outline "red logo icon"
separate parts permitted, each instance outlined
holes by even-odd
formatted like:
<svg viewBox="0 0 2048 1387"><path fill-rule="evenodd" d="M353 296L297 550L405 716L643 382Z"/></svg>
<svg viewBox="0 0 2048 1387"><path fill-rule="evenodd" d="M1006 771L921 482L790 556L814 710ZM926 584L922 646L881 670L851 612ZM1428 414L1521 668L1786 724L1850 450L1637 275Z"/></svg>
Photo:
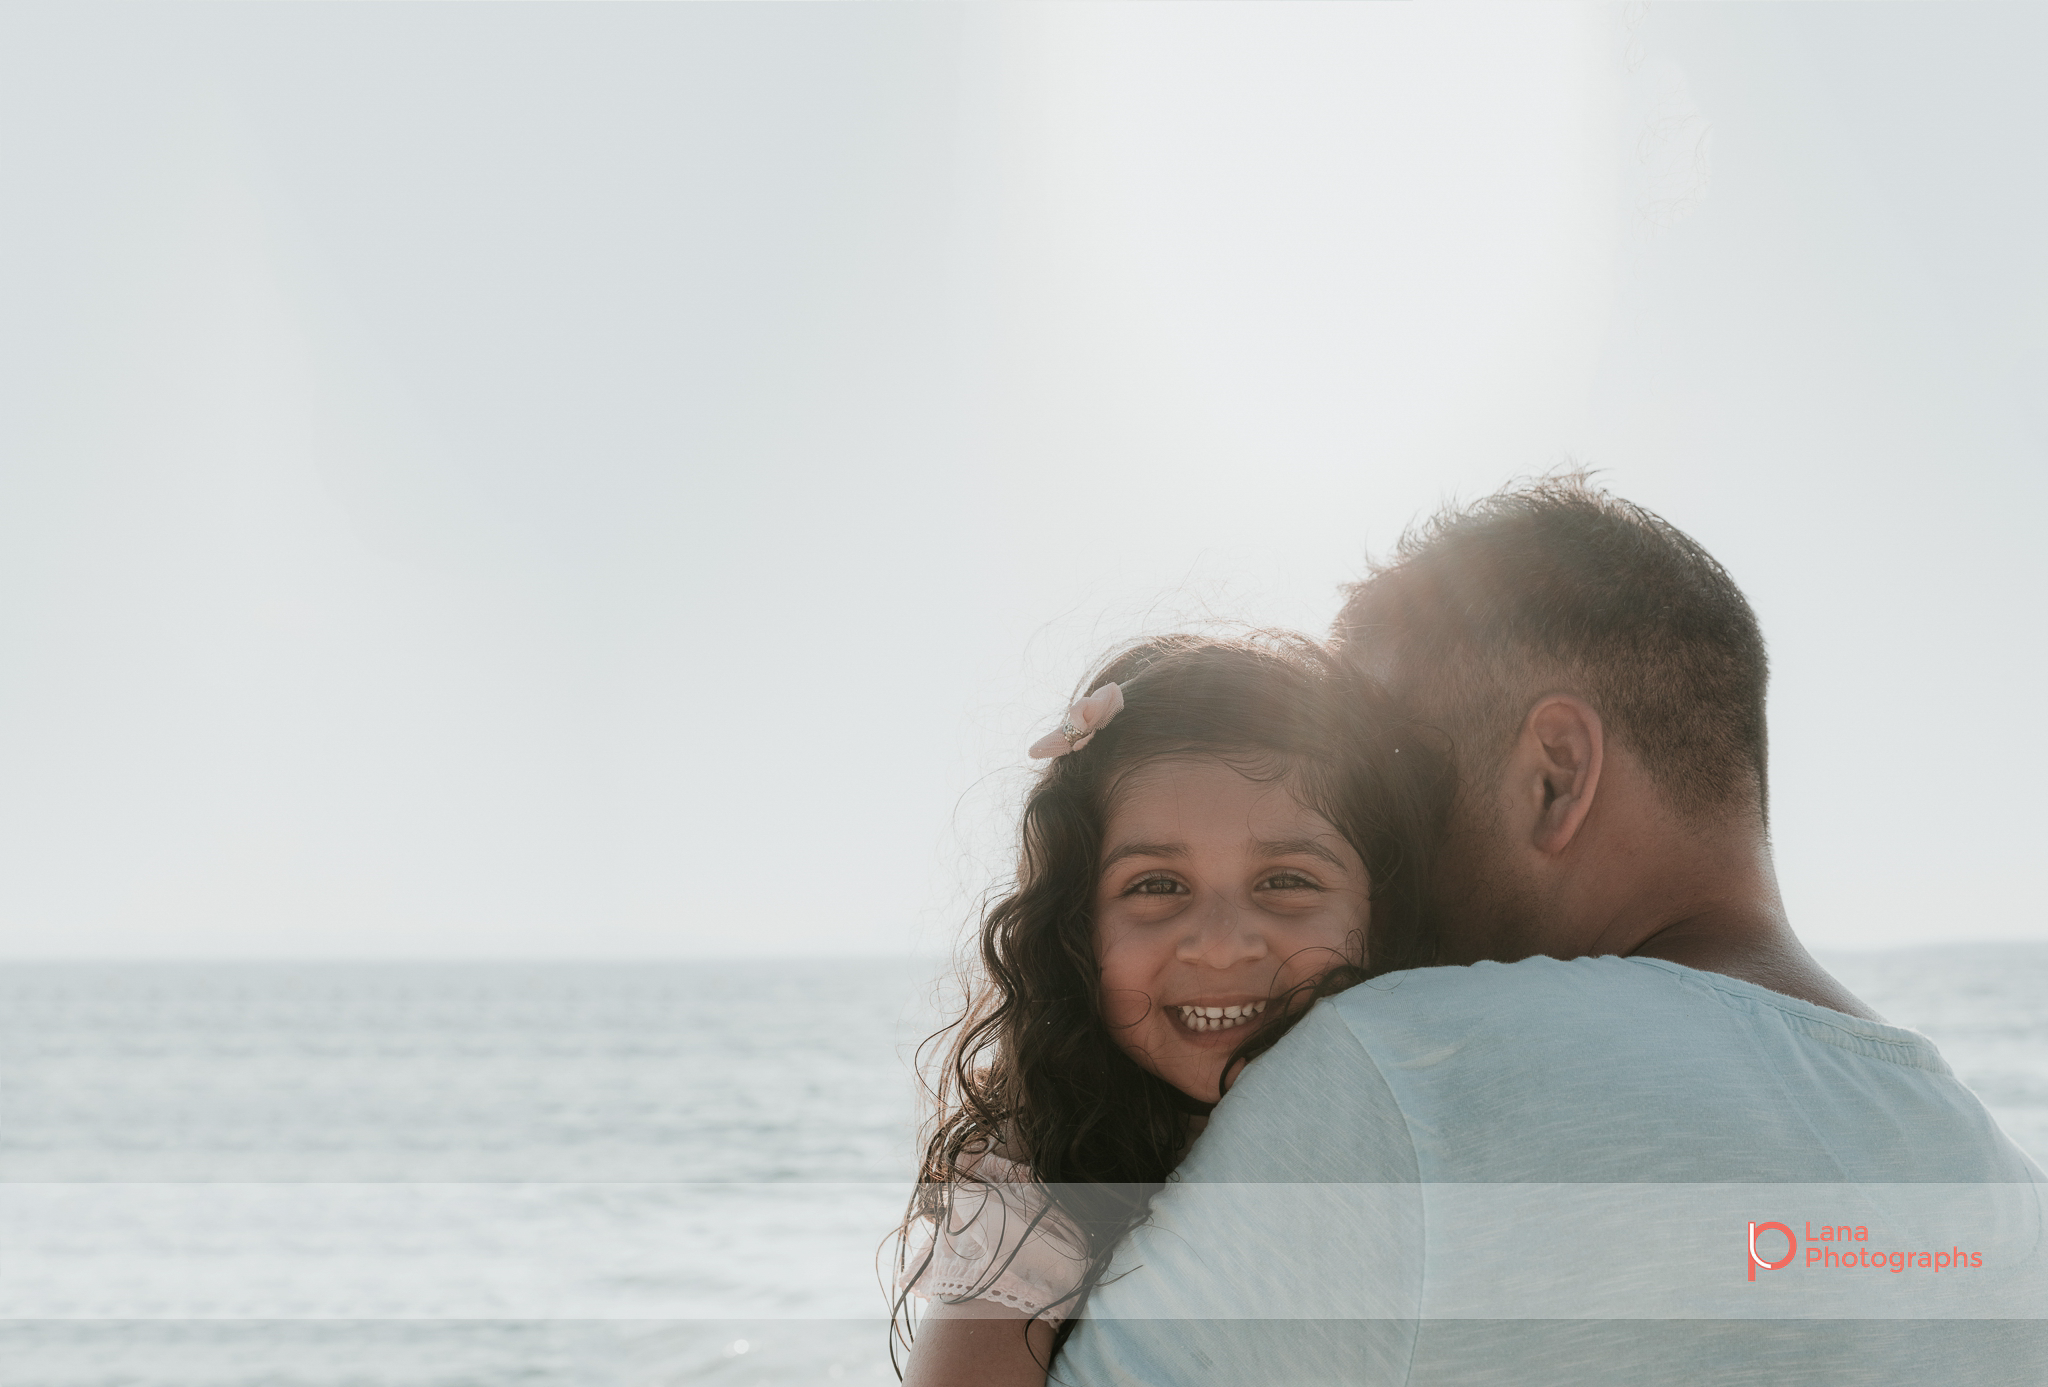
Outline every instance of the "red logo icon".
<svg viewBox="0 0 2048 1387"><path fill-rule="evenodd" d="M1769 1271L1781 1270L1790 1265L1797 1253L1797 1239L1790 1227L1782 1222L1770 1221L1761 1223L1752 1222L1748 1223L1748 1281L1755 1282L1758 1268ZM1775 1231L1783 1234L1788 1244L1783 1258L1775 1261L1767 1260L1759 1253L1757 1243L1759 1232Z"/></svg>

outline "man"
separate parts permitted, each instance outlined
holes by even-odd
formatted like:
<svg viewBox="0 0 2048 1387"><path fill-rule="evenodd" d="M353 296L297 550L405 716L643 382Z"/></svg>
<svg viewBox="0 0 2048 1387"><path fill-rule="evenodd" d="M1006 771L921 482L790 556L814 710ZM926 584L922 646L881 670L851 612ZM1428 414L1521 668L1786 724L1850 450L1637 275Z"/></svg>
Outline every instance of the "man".
<svg viewBox="0 0 2048 1387"><path fill-rule="evenodd" d="M1885 1024L1815 963L1793 934L1777 891L1767 828L1764 642L1747 600L1712 556L1661 519L1569 475L1509 490L1433 520L1348 597L1335 637L1451 742L1460 786L1431 890L1446 965L1388 975L1325 1002L1243 1076L1092 1298L1052 1377L1086 1387L1118 1383L2048 1383L2043 1177L1919 1035Z"/></svg>

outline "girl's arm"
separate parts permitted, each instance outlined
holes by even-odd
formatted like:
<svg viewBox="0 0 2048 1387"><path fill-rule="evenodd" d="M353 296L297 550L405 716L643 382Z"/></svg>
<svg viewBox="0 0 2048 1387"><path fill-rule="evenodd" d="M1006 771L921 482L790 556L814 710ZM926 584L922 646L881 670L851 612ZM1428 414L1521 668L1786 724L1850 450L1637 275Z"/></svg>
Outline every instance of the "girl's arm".
<svg viewBox="0 0 2048 1387"><path fill-rule="evenodd" d="M986 1301L969 1301L958 1305L934 1300L920 1321L903 1380L903 1387L1045 1387L1056 1328L1039 1319L1026 1322L1025 1312Z"/></svg>

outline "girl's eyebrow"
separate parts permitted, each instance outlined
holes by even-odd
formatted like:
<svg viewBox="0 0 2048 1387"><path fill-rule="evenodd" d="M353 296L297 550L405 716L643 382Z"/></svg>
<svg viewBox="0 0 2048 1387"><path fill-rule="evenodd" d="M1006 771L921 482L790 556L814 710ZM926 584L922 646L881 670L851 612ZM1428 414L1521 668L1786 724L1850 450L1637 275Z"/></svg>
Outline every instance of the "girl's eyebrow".
<svg viewBox="0 0 2048 1387"><path fill-rule="evenodd" d="M1131 843L1115 848L1104 857L1100 870L1106 871L1121 861L1134 857L1183 858L1189 854L1185 844L1161 844Z"/></svg>
<svg viewBox="0 0 2048 1387"><path fill-rule="evenodd" d="M1340 869L1345 865L1337 855L1317 840L1305 838L1272 842L1259 842L1254 845L1260 854L1271 857L1302 855L1312 856Z"/></svg>
<svg viewBox="0 0 2048 1387"><path fill-rule="evenodd" d="M1288 840L1254 842L1252 846L1258 855L1270 858L1303 855L1314 857L1340 869L1345 865L1337 855L1316 839L1303 838ZM1121 861L1135 857L1177 859L1189 856L1189 849L1183 844L1130 843L1117 847L1104 856L1100 870L1106 871Z"/></svg>

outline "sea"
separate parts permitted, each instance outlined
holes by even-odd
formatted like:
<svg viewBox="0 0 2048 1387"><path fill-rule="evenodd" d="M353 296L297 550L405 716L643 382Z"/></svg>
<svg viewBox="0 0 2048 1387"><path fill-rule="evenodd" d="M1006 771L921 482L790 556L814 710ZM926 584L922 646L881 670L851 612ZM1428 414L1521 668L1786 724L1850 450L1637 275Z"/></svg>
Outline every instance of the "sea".
<svg viewBox="0 0 2048 1387"><path fill-rule="evenodd" d="M886 1241L911 1187L917 1122L916 1049L944 1012L945 970L927 961L834 959L627 963L0 964L0 1387L632 1387L894 1381L887 1330ZM2048 943L1823 954L1835 975L1889 1019L1927 1033L2023 1149L2048 1158Z"/></svg>

